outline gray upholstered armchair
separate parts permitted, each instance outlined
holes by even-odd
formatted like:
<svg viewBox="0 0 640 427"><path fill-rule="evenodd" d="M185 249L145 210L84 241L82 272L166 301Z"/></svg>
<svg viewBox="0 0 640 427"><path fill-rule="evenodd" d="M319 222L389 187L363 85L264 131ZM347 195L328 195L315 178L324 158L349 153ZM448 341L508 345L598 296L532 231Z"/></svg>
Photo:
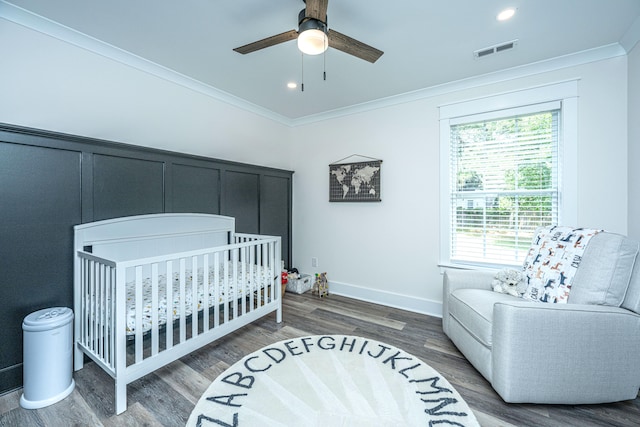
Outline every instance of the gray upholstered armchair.
<svg viewBox="0 0 640 427"><path fill-rule="evenodd" d="M569 404L602 403L633 399L637 396L640 384L640 258L637 263L638 243L626 237L606 232L600 232L592 237L585 250L572 282L567 304L557 304L534 301L492 291L493 272L450 270L444 274L443 317L443 329L458 348L506 402Z"/></svg>

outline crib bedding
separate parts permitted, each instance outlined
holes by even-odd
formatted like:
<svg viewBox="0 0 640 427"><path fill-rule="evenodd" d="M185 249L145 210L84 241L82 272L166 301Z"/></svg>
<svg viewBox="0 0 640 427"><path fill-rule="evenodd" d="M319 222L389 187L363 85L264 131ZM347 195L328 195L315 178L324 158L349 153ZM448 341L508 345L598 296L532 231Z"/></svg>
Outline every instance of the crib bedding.
<svg viewBox="0 0 640 427"><path fill-rule="evenodd" d="M203 269L198 269L197 280L197 310L202 311L206 297L208 307L227 302L246 296L273 283L266 269L238 262L236 269L230 261L226 267L220 266L218 281L218 295L215 291L215 275L214 268L210 268L208 275L208 288L205 295L204 276ZM153 310L152 305L152 279L148 277L142 280L142 298L143 302L142 321L142 332L146 333L152 329ZM126 283L126 309L127 313L126 334L131 337L136 331L136 307L135 302L136 284L133 280ZM165 274L158 274L158 327L167 324L167 279ZM170 310L172 314L171 322L180 318L181 297L180 272L173 272L171 281L172 299ZM192 285L193 276L192 271L187 269L185 273L184 295L185 299L185 316L192 315L192 302L193 298ZM224 272L226 272L226 284Z"/></svg>

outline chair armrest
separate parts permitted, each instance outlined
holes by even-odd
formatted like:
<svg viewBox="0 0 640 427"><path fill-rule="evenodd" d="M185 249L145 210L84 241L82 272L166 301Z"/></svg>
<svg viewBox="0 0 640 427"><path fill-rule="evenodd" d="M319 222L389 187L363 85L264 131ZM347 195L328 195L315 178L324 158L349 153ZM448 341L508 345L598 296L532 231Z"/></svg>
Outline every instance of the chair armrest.
<svg viewBox="0 0 640 427"><path fill-rule="evenodd" d="M492 385L507 402L556 403L574 404L624 400L636 395L640 384L640 316L628 310L616 307L572 304L551 304L515 301L496 303L494 307L492 329ZM608 385L615 384L616 392Z"/></svg>
<svg viewBox="0 0 640 427"><path fill-rule="evenodd" d="M450 293L458 289L467 288L492 290L492 286L491 284L496 272L482 270L478 271L474 270L446 270L444 274L444 291L445 295Z"/></svg>
<svg viewBox="0 0 640 427"><path fill-rule="evenodd" d="M451 269L445 271L443 279L443 329L448 335L449 331L449 295L456 290L469 288L476 289L492 290L492 281L496 272L486 271L464 270Z"/></svg>

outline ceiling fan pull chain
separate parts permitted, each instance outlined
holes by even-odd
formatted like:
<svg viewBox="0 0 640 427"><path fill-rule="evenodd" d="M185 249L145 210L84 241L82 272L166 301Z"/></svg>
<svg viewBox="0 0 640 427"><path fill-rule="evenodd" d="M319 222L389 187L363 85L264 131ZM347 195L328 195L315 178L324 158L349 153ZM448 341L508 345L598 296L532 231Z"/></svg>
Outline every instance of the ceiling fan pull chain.
<svg viewBox="0 0 640 427"><path fill-rule="evenodd" d="M304 92L304 55L305 54L301 53L301 91Z"/></svg>
<svg viewBox="0 0 640 427"><path fill-rule="evenodd" d="M324 81L326 81L326 48L323 54L323 77Z"/></svg>

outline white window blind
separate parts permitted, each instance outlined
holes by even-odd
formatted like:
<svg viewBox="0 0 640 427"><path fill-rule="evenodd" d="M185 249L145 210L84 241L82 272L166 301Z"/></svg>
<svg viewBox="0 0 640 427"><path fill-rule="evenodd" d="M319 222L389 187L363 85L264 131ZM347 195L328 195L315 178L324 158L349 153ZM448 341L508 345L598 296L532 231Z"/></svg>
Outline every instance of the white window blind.
<svg viewBox="0 0 640 427"><path fill-rule="evenodd" d="M559 188L560 102L544 106L520 108L454 119L449 122L450 152L449 176L450 202L449 258L452 263L514 265L522 263L532 239L533 233L538 226L558 223L560 193Z"/></svg>

